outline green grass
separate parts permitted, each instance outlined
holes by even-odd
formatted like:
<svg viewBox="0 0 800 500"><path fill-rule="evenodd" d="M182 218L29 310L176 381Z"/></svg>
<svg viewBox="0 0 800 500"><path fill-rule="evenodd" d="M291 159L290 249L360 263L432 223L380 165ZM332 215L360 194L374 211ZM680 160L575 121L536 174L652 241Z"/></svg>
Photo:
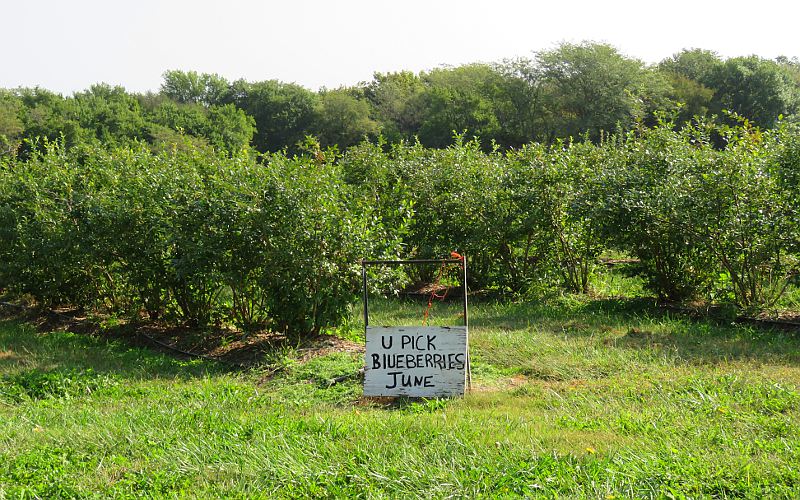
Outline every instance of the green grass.
<svg viewBox="0 0 800 500"><path fill-rule="evenodd" d="M105 497L344 497L419 497L528 496L590 498L635 497L799 497L800 487L800 340L789 334L738 325L713 324L660 313L645 300L583 300L566 298L555 305L474 303L470 310L474 387L464 399L433 401L401 400L388 405L363 400L358 379L328 387L327 379L355 372L362 364L357 354L335 353L302 362L289 350L281 363L287 369L270 379L262 370L235 374L207 361L182 361L106 339L61 332L38 333L30 327L14 321L0 322L0 498ZM425 303L381 300L372 303L372 324L419 324ZM437 324L459 324L459 303L438 305L431 320ZM358 320L354 319L349 332L358 337Z"/></svg>

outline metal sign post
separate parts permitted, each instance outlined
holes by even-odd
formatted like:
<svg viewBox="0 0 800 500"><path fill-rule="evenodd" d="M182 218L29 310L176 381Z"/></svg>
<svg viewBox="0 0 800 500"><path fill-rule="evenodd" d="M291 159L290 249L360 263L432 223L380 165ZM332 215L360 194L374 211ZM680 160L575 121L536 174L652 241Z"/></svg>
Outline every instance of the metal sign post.
<svg viewBox="0 0 800 500"><path fill-rule="evenodd" d="M467 261L466 257L446 259L384 260L362 260L364 317L366 340L364 396L446 397L451 396L462 396L471 384L468 335L468 310ZM463 309L463 326L438 327L428 326L371 326L369 320L367 266L378 265L417 265L421 264L458 264L462 267Z"/></svg>

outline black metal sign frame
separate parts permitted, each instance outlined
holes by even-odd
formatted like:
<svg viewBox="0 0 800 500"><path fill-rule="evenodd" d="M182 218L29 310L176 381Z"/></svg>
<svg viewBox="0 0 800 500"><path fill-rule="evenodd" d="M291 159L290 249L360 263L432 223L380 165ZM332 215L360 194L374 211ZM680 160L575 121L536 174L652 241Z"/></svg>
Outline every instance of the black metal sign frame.
<svg viewBox="0 0 800 500"><path fill-rule="evenodd" d="M437 264L458 264L462 265L463 310L464 326L468 326L468 299L467 276L467 259L465 255L460 259L449 258L443 259L421 259L399 260L361 260L362 267L364 318L365 333L369 323L369 315L367 277L367 267L381 265L406 265Z"/></svg>

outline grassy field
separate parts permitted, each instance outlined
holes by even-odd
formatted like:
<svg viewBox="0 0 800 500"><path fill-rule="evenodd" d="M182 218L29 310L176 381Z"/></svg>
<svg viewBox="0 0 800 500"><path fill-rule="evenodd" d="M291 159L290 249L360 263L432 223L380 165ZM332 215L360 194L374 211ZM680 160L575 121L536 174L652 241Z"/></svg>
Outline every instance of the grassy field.
<svg viewBox="0 0 800 500"><path fill-rule="evenodd" d="M390 404L363 400L358 378L329 387L329 378L356 372L363 362L357 352L332 352L312 358L291 347L273 355L272 366L284 368L271 377L265 369L232 372L213 362L180 360L118 341L60 331L43 333L14 319L0 322L0 498L107 497L343 497L422 497L525 496L610 498L633 497L800 497L800 339L790 334L738 325L721 325L662 314L645 300L565 300L556 305L474 304L471 311L474 390L461 400L399 401ZM373 322L383 324L418 323L423 309L419 303L374 302ZM457 303L436 312L435 321L456 323Z"/></svg>

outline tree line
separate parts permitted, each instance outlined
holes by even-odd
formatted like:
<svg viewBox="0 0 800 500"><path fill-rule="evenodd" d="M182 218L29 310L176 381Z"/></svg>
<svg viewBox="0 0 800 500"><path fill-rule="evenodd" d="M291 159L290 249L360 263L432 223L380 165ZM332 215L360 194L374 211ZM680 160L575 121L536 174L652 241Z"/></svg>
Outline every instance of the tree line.
<svg viewBox="0 0 800 500"><path fill-rule="evenodd" d="M661 114L672 116L678 129L696 117L717 116L722 123L734 125L733 113L764 129L774 128L780 121L797 122L800 109L800 60L783 57L772 60L751 56L723 59L709 50L687 49L651 66L625 56L610 45L588 42L579 44L564 43L552 49L536 52L533 57L492 63L444 67L418 73L404 71L375 74L372 80L354 86L313 91L296 84L271 80L256 82L238 80L231 82L219 75L175 70L165 72L160 91L138 94L101 83L67 97L40 88L0 89L0 154L26 156L37 139L62 140L68 148L90 145L127 146L140 142L156 152L185 144L235 153L247 147L261 153L282 151L297 153L308 136L314 136L323 147L336 146L342 151L366 139L391 143L417 141L427 147L442 148L453 144L454 133L478 137L482 150L518 148L530 142L551 144L560 139L584 137L596 142L604 135L630 130L639 125L654 125Z"/></svg>

